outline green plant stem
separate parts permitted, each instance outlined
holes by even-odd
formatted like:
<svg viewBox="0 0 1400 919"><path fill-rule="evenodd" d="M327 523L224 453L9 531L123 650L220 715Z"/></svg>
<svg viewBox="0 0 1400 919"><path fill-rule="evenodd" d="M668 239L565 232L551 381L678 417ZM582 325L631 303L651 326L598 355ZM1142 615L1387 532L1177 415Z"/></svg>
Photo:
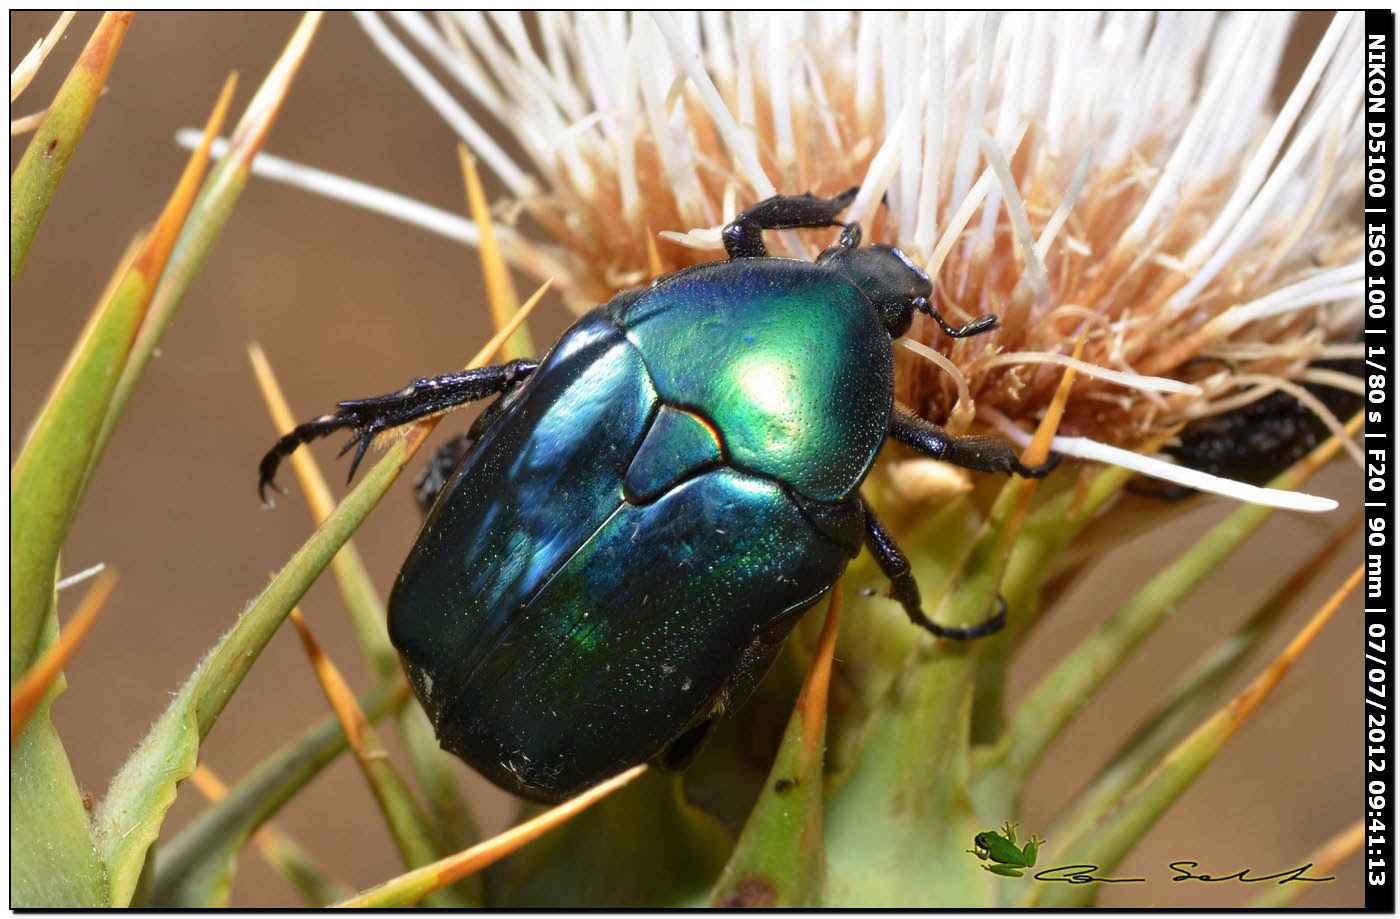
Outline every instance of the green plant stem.
<svg viewBox="0 0 1400 919"><path fill-rule="evenodd" d="M832 589L822 635L822 650L812 662L776 755L755 804L713 892L710 904L724 908L749 907L819 907L825 904L825 848L822 817L823 787L822 767L828 687L840 610L839 585Z"/></svg>
<svg viewBox="0 0 1400 919"><path fill-rule="evenodd" d="M1067 487L1029 514L1008 559L1001 588L1009 609L1008 622L1004 630L983 640L977 663L976 690L973 705L972 738L975 745L994 743L1004 728L1003 716L1005 678L1011 658L1046 607L1041 593L1046 580L1063 554L1133 474L1119 467L1108 467L1095 472L1085 488Z"/></svg>
<svg viewBox="0 0 1400 919"><path fill-rule="evenodd" d="M113 905L124 905L129 899L148 846L154 841L164 814L174 799L176 785L192 772L200 743L263 648L289 612L394 481L404 461L404 444L400 441L393 446L257 598L197 668L142 743L116 774L95 815L97 847L111 874Z"/></svg>
<svg viewBox="0 0 1400 919"><path fill-rule="evenodd" d="M1105 873L1113 871L1162 814L1214 759L1229 739L1268 696L1361 579L1363 569L1358 567L1347 583L1308 622L1283 651L1264 671L1167 754L1143 779L1130 790L1104 820L1088 829L1083 835L1063 842L1063 857L1073 864L1092 864ZM1100 885L1049 885L1032 888L1027 905L1081 908L1092 904Z"/></svg>

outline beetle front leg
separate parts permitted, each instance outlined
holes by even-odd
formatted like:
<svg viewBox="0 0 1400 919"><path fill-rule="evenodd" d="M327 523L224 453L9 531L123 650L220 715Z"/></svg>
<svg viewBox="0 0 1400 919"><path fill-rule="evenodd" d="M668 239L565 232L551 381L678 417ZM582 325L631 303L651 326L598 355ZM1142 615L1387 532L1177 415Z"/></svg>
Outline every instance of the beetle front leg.
<svg viewBox="0 0 1400 919"><path fill-rule="evenodd" d="M996 436L953 436L941 428L897 407L893 411L889 432L894 439L931 458L942 460L967 469L985 472L1000 472L1035 478L1043 478L1058 465L1061 459L1060 454L1052 454L1046 462L1034 467L1028 467L1021 463L1016 449L1008 442Z"/></svg>
<svg viewBox="0 0 1400 919"><path fill-rule="evenodd" d="M991 634L1004 627L1007 611L1005 601L998 595L998 612L988 620L969 627L945 627L933 622L922 610L920 593L916 582L912 576L907 558L899 548L867 502L862 498L866 528L866 542L882 571L891 582L892 588L891 596L903 606L911 621L938 637L959 640L966 640Z"/></svg>
<svg viewBox="0 0 1400 919"><path fill-rule="evenodd" d="M339 402L337 411L302 424L280 439L264 456L259 467L259 495L265 506L269 504L265 492L269 485L281 491L273 479L282 459L303 444L343 429L350 429L354 435L340 455L356 446L347 481L352 478L371 441L382 432L503 391L535 370L539 362L517 359L507 364L464 371L416 380L399 391L365 399Z"/></svg>
<svg viewBox="0 0 1400 919"><path fill-rule="evenodd" d="M859 224L842 222L836 218L855 198L859 190L858 186L828 199L817 198L809 193L801 195L777 195L758 202L740 212L733 221L723 228L722 237L730 259L761 257L769 255L761 234L766 230L844 226L839 244L844 248L854 248L861 241Z"/></svg>
<svg viewBox="0 0 1400 919"><path fill-rule="evenodd" d="M429 511L458 463L475 442L500 414L505 400L527 378L522 376L507 384L498 398L487 406L464 434L458 435L442 445L424 467L414 482L415 499L424 514Z"/></svg>

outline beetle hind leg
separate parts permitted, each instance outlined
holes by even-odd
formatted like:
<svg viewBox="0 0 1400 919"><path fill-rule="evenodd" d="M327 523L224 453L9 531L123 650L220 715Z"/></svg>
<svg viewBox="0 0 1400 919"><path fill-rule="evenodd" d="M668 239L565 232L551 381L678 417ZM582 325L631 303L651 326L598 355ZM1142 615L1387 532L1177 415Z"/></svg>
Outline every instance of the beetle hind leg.
<svg viewBox="0 0 1400 919"><path fill-rule="evenodd" d="M537 361L517 360L506 364L469 370L416 380L399 391L365 399L339 402L336 411L300 425L284 436L264 456L259 467L259 496L267 506L266 489L270 486L277 488L273 477L282 460L301 445L345 428L354 434L340 455L356 448L347 480L353 476L371 442L382 432L506 390L538 368Z"/></svg>
<svg viewBox="0 0 1400 919"><path fill-rule="evenodd" d="M830 198L817 198L809 193L801 195L777 195L758 202L740 212L733 221L724 227L722 235L726 251L731 259L768 256L768 252L762 238L763 231L770 230L840 226L844 228L840 242L841 247L852 248L860 243L859 224L842 222L836 218L855 198L859 190L857 186Z"/></svg>
<svg viewBox="0 0 1400 919"><path fill-rule="evenodd" d="M916 582L912 576L907 558L899 548L867 502L862 499L865 512L866 530L866 542L882 571L891 582L891 596L903 606L910 620L935 636L956 640L966 640L993 634L1005 626L1007 609L1004 599L998 596L998 612L987 620L968 627L946 627L933 622L922 610L920 593Z"/></svg>

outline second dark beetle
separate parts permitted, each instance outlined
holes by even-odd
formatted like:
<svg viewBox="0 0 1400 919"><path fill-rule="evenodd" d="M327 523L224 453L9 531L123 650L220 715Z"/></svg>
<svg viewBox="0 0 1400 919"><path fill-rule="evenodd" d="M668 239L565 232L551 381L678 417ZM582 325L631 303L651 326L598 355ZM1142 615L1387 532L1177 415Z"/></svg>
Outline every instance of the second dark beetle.
<svg viewBox="0 0 1400 919"><path fill-rule="evenodd" d="M361 455L378 432L462 403L500 393L467 436L444 450L458 461L450 475L419 488L431 510L389 596L389 633L442 745L507 790L541 800L561 800L641 761L680 764L692 753L714 719L746 698L803 612L825 594L864 544L870 548L912 621L939 636L968 639L998 629L1005 611L971 628L944 628L927 619L905 558L858 492L887 436L928 455L981 471L1044 475L1051 467L1025 468L1009 444L992 437L956 437L894 406L892 339L906 333L916 311L930 315L951 336L973 335L995 327L993 317L950 329L930 304L931 282L897 248L859 245L860 228L836 219L855 189L834 198L775 197L744 210L723 232L729 260L689 268L618 296L582 317L543 358L420 380L396 393L348 403L285 436L262 461L260 489L270 483L280 459L308 440L348 427ZM767 256L764 229L839 226L840 240L813 263Z"/></svg>

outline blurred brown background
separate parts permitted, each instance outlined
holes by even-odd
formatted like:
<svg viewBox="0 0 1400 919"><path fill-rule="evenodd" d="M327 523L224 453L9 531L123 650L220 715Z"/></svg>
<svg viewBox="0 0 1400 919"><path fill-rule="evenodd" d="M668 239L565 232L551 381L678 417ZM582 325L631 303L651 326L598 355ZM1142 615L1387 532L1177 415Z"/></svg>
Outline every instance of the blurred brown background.
<svg viewBox="0 0 1400 919"><path fill-rule="evenodd" d="M419 230L254 178L181 309L96 473L64 553L65 571L104 562L122 575L109 608L68 671L70 688L53 710L82 787L100 795L112 773L202 655L309 532L308 517L295 491L266 514L255 497L255 464L274 436L245 358L249 341L263 344L298 417L310 417L342 399L390 390L414 377L458 367L490 334L474 252ZM134 20L91 122L11 295L10 444L15 450L128 239L158 213L187 155L172 142L176 127L201 125L228 71L241 73L234 114L241 110L297 22L295 14L140 14ZM1338 615L1266 705L1116 874L1154 877L1155 883L1107 893L1104 905L1239 905L1258 890L1231 884L1184 887L1167 883L1167 861L1187 857L1222 875L1252 865L1258 874L1300 865L1312 848L1362 814L1361 603L1355 599ZM347 14L325 19L268 142L268 151L379 185L459 213L465 211L452 133L377 53ZM1236 623L1349 516L1343 510L1324 518L1279 514L1224 572L1205 584L1085 712L1047 761L1031 789L1024 829L1040 832L1061 803L1114 747L1171 680ZM204 746L202 760L229 783L328 709L295 635L285 628L257 663ZM399 873L399 862L354 764L343 757L277 818L279 824L358 888ZM1205 498L1179 527L1111 554L1083 581L1017 667L1012 693L1021 692L1160 563L1228 509L1225 502ZM386 592L417 530L419 514L402 482L355 537L381 592ZM332 583L324 578L301 604L323 644L357 688L370 684ZM45 106L98 18L81 13L13 114ZM297 905L297 898L251 854L241 859L232 902L246 906ZM1360 858L1353 857L1300 902L1311 907L1361 904ZM1270 647L1278 649L1359 558L1359 551L1335 564ZM52 13L11 15L11 65L53 24ZM1357 470L1337 463L1313 489L1353 504L1360 499ZM557 300L544 304L531 321L537 343L552 341L570 319ZM511 809L503 795L471 776L488 828L503 827ZM184 786L166 828L181 826L202 804L195 789ZM1308 14L1293 46L1310 48L1326 18ZM316 450L333 478L343 467L330 460L339 443ZM81 587L60 597L60 618L69 616ZM11 141L11 166L25 147L24 137Z"/></svg>

